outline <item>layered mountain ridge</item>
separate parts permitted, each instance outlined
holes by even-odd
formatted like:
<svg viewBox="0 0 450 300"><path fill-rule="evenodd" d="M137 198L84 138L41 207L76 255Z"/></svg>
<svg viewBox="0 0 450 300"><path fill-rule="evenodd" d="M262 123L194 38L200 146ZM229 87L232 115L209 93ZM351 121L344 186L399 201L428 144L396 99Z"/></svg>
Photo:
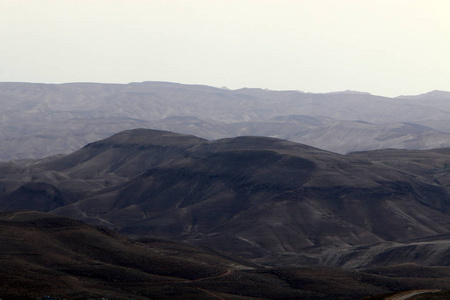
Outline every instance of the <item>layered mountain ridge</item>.
<svg viewBox="0 0 450 300"><path fill-rule="evenodd" d="M263 137L238 137L210 141L192 136L154 130L139 129L122 132L100 141L92 143L69 155L52 157L43 160L0 163L0 210L32 209L45 211L81 220L90 224L106 226L134 238L153 236L191 243L246 257L256 262L271 265L324 265L354 268L413 262L428 265L446 265L445 254L450 245L448 238L450 197L448 171L450 164L450 149L419 151L397 150L381 150L341 155L285 140Z"/></svg>
<svg viewBox="0 0 450 300"><path fill-rule="evenodd" d="M349 152L387 148L422 149L449 147L450 93L437 91L421 95L390 98L349 91L335 93L317 94L294 91L275 91L247 88L231 90L198 85L187 85L163 82L143 82L126 84L76 83L64 84L0 83L0 101L2 105L0 116L0 137L4 142L0 148L0 160L39 158L62 153L70 153L91 142L105 138L120 131L137 128L151 128L195 135L210 140L229 137L254 135L281 138L344 154Z"/></svg>

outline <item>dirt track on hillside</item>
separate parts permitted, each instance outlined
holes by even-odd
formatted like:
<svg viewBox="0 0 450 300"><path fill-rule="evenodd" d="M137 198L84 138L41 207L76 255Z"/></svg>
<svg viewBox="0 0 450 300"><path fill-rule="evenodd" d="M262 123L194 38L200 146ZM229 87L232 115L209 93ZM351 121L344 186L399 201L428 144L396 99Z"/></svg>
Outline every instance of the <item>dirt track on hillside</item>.
<svg viewBox="0 0 450 300"><path fill-rule="evenodd" d="M427 293L433 293L441 291L439 290L433 289L435 290L415 290L403 292L384 298L387 300L405 300L410 298L416 295Z"/></svg>

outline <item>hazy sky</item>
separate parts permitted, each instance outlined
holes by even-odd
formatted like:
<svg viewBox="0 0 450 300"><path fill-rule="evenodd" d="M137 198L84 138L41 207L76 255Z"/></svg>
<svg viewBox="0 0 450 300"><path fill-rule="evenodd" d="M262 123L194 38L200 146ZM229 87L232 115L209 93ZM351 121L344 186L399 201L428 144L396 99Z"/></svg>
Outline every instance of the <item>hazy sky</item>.
<svg viewBox="0 0 450 300"><path fill-rule="evenodd" d="M164 81L200 84L231 88L256 87L280 90L294 89L309 92L327 92L350 89L388 96L404 94L418 94L437 89L450 91L450 1L446 0L254 0L160 0L88 0L0 0L0 81L22 81L51 83L74 82L109 82L122 83L146 81Z"/></svg>

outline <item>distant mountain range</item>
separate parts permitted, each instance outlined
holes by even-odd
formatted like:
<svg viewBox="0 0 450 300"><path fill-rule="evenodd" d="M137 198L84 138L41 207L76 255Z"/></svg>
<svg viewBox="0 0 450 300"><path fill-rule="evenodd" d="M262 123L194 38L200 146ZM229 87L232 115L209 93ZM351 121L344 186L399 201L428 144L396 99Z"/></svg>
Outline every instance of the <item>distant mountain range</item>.
<svg viewBox="0 0 450 300"><path fill-rule="evenodd" d="M450 152L449 148L423 151L401 150L381 150L341 155L285 140L263 137L239 137L209 141L193 136L153 130L138 129L119 133L109 138L92 143L73 153L34 161L5 162L0 164L0 210L39 210L78 219L93 225L107 226L133 238L152 236L187 242L250 258L254 263L277 266L316 265L356 268L408 263L427 265L448 265L450 215Z"/></svg>
<svg viewBox="0 0 450 300"><path fill-rule="evenodd" d="M434 91L423 95L389 98L351 91L321 94L304 93L299 91L275 91L259 89L247 89L231 90L198 85L189 85L161 82L144 82L125 84L70 83L66 84L0 83L0 101L2 108L0 115L0 160L39 158L62 153L70 153L89 143L109 136L123 130L138 128L149 128L173 131L209 139L240 136L267 136L285 139L343 154L349 152L388 148L411 149L430 149L450 146L450 92Z"/></svg>

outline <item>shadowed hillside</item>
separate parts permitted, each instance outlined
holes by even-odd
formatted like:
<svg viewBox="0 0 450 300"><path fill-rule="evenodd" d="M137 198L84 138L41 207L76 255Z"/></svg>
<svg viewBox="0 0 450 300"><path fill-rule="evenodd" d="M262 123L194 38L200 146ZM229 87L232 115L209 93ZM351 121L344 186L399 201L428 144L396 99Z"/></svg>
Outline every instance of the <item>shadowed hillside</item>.
<svg viewBox="0 0 450 300"><path fill-rule="evenodd" d="M122 132L104 140L89 144L73 154L49 158L45 160L2 164L0 206L1 210L20 209L38 209L113 228L130 237L156 236L206 246L232 254L244 256L256 262L271 265L319 265L342 266L351 268L413 262L429 265L442 264L448 243L445 237L450 227L447 175L450 157L446 149L422 151L386 150L371 152L362 152L344 156L288 141L262 137L243 137L208 141L191 136L159 131L141 129Z"/></svg>
<svg viewBox="0 0 450 300"><path fill-rule="evenodd" d="M419 288L426 289L450 287L448 268L437 268L408 265L359 271L347 271L330 268L305 267L301 268L264 268L240 258L232 258L207 248L200 248L165 240L148 238L133 242L108 229L91 227L74 220L49 214L29 211L14 211L0 214L0 298L5 299L33 299L46 296L68 299L104 298L115 299L359 299L365 296L393 293L397 291Z"/></svg>

